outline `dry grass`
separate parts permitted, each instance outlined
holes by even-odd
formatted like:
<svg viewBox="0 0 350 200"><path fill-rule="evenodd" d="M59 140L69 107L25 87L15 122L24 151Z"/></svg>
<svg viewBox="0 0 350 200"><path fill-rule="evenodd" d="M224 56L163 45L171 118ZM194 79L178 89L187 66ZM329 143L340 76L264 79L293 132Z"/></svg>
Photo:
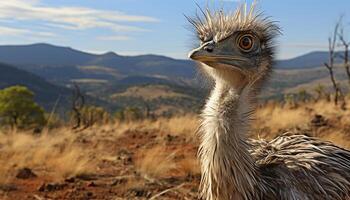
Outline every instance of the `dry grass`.
<svg viewBox="0 0 350 200"><path fill-rule="evenodd" d="M183 94L175 92L169 87L162 85L147 85L145 86L137 86L128 88L125 92L112 95L112 98L125 97L137 97L142 98L146 100L151 100L159 98L163 98L180 97L190 97Z"/></svg>
<svg viewBox="0 0 350 200"><path fill-rule="evenodd" d="M181 116L177 116L170 118L159 118L156 120L145 120L130 122L116 122L116 126L117 126L119 131L124 132L128 131L130 132L143 130L142 131L156 132L160 135L168 134L176 136L175 135L179 136L180 135L185 136L191 140L195 138L196 128L197 130L199 120L197 116L192 114L189 114Z"/></svg>
<svg viewBox="0 0 350 200"><path fill-rule="evenodd" d="M200 171L199 162L196 157L185 157L185 158L179 161L177 165L177 170L178 168L179 173L184 173L185 176L195 176L200 174Z"/></svg>
<svg viewBox="0 0 350 200"><path fill-rule="evenodd" d="M145 150L141 155L137 156L138 158L136 161L136 167L139 173L143 175L145 177L153 179L154 178L159 178L165 175L171 171L172 170L176 168L176 163L175 165L174 158L177 152L173 152L169 154L164 146L156 146L156 147L149 149Z"/></svg>
<svg viewBox="0 0 350 200"><path fill-rule="evenodd" d="M56 177L66 177L91 170L95 166L90 158L115 158L105 149L112 147L115 140L127 133L136 133L141 134L144 132L156 133L157 136L153 142L156 146L152 145L144 149L138 153L135 165L137 169L140 173L150 177L158 178L165 175L170 171L176 170L182 174L199 174L198 164L194 155L190 155L184 154L183 158L175 161L178 151L183 148L184 143L179 143L173 146L171 150L166 146L168 141L163 138L168 135L185 138L185 143L196 146L197 142L195 133L198 125L198 116L189 114L170 118L160 118L156 120L146 120L130 122L119 122L89 129L82 134L74 134L68 129L62 129L36 136L25 133L15 133L7 134L1 133L0 146L0 173L9 176L1 176L3 182L8 177L13 177L13 169L27 167L35 169L41 173L52 171ZM253 129L255 136L263 132L262 136L266 138L271 138L285 130L296 128L308 129L311 120L315 114L321 114L333 124L330 128L323 130L323 134L318 135L324 139L332 141L341 146L346 147L350 147L349 136L347 132L350 128L350 110L344 111L333 106L333 104L325 101L320 101L316 103L305 103L300 105L296 108L292 108L277 104L270 104L258 109L255 118ZM92 148L83 148L77 141L85 138L93 141Z"/></svg>
<svg viewBox="0 0 350 200"><path fill-rule="evenodd" d="M126 182L118 186L118 191L125 195L138 188L145 188L147 192L152 185L154 191L158 191L155 184L145 184L150 180L160 180L153 183L165 182L169 179L181 181L186 181L195 185L199 183L200 168L196 156L198 142L195 133L198 126L198 116L191 114L169 118L160 118L156 120L145 120L130 122L118 122L101 126L96 126L78 133L73 132L69 129L63 128L38 135L30 133L0 133L0 179L0 183L10 183L15 176L17 169L25 167L31 168L40 177L48 177L61 180L66 177L89 172L112 175L118 177L129 177ZM346 148L350 148L350 109L345 111L335 107L327 101L319 101L300 104L295 108L274 103L265 105L257 110L252 131L254 137L261 136L265 138L272 138L286 130L297 128L303 130L310 131L316 136ZM316 114L321 114L327 121L327 125L320 127L311 127L310 122ZM135 176L135 171L142 176Z"/></svg>
<svg viewBox="0 0 350 200"><path fill-rule="evenodd" d="M279 105L270 105L265 107L258 110L255 117L256 121L255 120L256 124L262 124L265 126L270 128L274 132L278 130L283 129L293 128L297 126L304 126L309 121L305 118L310 116L309 115L305 109L291 109L283 107Z"/></svg>
<svg viewBox="0 0 350 200"><path fill-rule="evenodd" d="M313 132L313 135L325 140L331 141L342 147L350 147L349 137L350 123L350 109L344 110L335 106L332 102L328 102L325 100L321 100L317 102L300 103L295 107L291 107L278 104L269 104L257 110L255 117L256 119L253 125L253 135L260 135L266 138L272 138L279 134L280 134L287 130L298 129L306 130L308 132ZM322 115L328 122L328 126L317 128L312 128L310 124L315 115ZM350 101L348 101L349 106Z"/></svg>
<svg viewBox="0 0 350 200"><path fill-rule="evenodd" d="M26 133L0 133L0 174L2 174L0 182L10 181L11 177L14 177L14 169L18 169L26 167L33 169L36 172L45 174L49 173L55 176L52 178L63 178L81 173L90 171L93 167L93 165L90 161L89 157L90 153L87 150L80 147L74 143L74 137L63 130L53 134L44 134L37 136Z"/></svg>

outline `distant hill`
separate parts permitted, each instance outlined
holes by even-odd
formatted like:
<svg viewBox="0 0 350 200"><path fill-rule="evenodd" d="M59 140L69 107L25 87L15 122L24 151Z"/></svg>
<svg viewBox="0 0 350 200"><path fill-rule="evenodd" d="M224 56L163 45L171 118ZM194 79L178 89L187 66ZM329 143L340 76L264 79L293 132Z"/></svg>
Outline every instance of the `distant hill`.
<svg viewBox="0 0 350 200"><path fill-rule="evenodd" d="M318 67L329 61L329 52L325 51L315 51L293 58L284 60L280 60L276 62L276 68L283 69L298 69L313 68ZM340 63L344 61L339 57L338 56L335 60L336 63ZM338 54L343 55L343 52L338 52Z"/></svg>
<svg viewBox="0 0 350 200"><path fill-rule="evenodd" d="M35 101L39 103L47 112L51 112L54 107L59 114L65 114L71 107L71 101L73 90L62 86L55 85L41 77L26 71L22 70L10 65L6 64L0 63L0 89L12 86L19 85L25 86L35 93ZM102 100L85 95L86 101L90 104L102 106L108 109L113 108L117 108L117 106L112 104L112 105Z"/></svg>
<svg viewBox="0 0 350 200"><path fill-rule="evenodd" d="M186 60L178 60L162 56L153 55L131 56L121 56L114 53L109 53L98 55L86 53L67 47L60 47L47 44L32 44L34 45L12 46L0 46L0 61L14 65L19 68L27 70L48 79L60 82L68 82L72 79L77 79L81 78L86 79L103 79L108 80L130 76L155 76L164 78L179 79L183 78L187 79L193 77L195 73L194 63ZM100 68L107 69L104 73ZM111 76L110 71L115 71ZM92 70L83 70L87 68Z"/></svg>
<svg viewBox="0 0 350 200"><path fill-rule="evenodd" d="M42 43L42 44L7 46L0 46L0 62L6 63L16 66L18 69L9 66L0 68L1 79L0 86L3 87L10 84L26 84L38 94L38 99L47 107L51 107L59 95L70 96L71 92L66 88L71 86L72 82L77 82L86 93L94 97L96 101L100 101L116 108L127 106L143 106L147 104L155 109L164 111L164 107L172 108L176 105L188 109L197 107L198 102L203 103L207 90L200 85L196 79L196 69L194 61L182 60L157 55L123 56L110 52L103 54L93 54L84 52L67 47L61 47ZM286 93L297 92L302 89L312 89L319 84L329 87L329 79L327 70L321 65L328 60L328 52L317 51L286 60L280 60L276 62L275 72L263 93L262 98L281 98ZM128 95L139 90L144 95L154 88L160 96L152 94L152 98L146 96L142 98L138 95ZM344 82L346 78L342 67L338 67L335 71L339 81ZM160 91L169 92L177 95L165 95ZM11 71L7 76L5 72L10 67ZM335 61L340 62L340 58Z"/></svg>
<svg viewBox="0 0 350 200"><path fill-rule="evenodd" d="M57 86L47 81L43 78L26 71L18 69L12 66L5 64L0 63L0 89L2 89L10 86L19 85L26 86L35 93L35 99L40 105L44 107L48 110L51 110L57 100L60 99L60 106L64 106L64 107L68 106L69 102L68 98L71 96L72 92L68 89L63 87Z"/></svg>
<svg viewBox="0 0 350 200"><path fill-rule="evenodd" d="M130 76L138 76L153 77L171 80L176 82L191 79L195 76L196 72L194 61L174 59L168 57L155 55L127 56L122 56L112 52L98 55L84 52L67 47L54 46L49 44L40 43L29 45L14 45L0 46L0 61L6 63L17 66L19 68L24 69L54 82L68 84L71 80L82 79L113 80L118 80ZM316 51L290 59L276 61L276 69L301 69L318 67L328 60L328 52ZM338 58L337 62L341 62Z"/></svg>
<svg viewBox="0 0 350 200"><path fill-rule="evenodd" d="M28 45L10 45L0 46L0 61L25 68L26 66L46 67L55 68L81 66L90 65L105 66L117 69L125 75L128 74L136 75L145 74L152 75L156 74L161 75L168 75L177 76L189 77L193 75L193 62L185 60L179 60L173 59L163 56L153 55L131 56L121 56L112 52L105 53L100 55L87 53L73 49L69 47L61 47L43 43ZM294 58L285 60L281 60L276 63L277 68L306 68L319 66L328 60L328 52L316 51Z"/></svg>
<svg viewBox="0 0 350 200"><path fill-rule="evenodd" d="M130 83L137 82L152 83L161 81L170 82L177 84L191 83L191 80L195 77L196 69L194 62L187 60L172 59L168 57L155 55L127 56L122 56L112 52L98 55L84 52L67 47L61 47L43 43L28 45L12 45L0 46L0 62L7 63L38 75L51 82L63 85L67 85L74 81L80 81L86 84L90 82L94 84L98 83L113 82L114 84L122 84L126 82ZM302 69L318 67L328 60L328 52L317 51L313 52L287 60L280 60L276 62L276 69Z"/></svg>
<svg viewBox="0 0 350 200"><path fill-rule="evenodd" d="M75 50L68 47L62 47L41 43L40 44L26 45L10 45L0 46L0 60L3 62L16 65L16 66L31 65L49 66L54 67L70 66L79 65L93 59L95 55Z"/></svg>

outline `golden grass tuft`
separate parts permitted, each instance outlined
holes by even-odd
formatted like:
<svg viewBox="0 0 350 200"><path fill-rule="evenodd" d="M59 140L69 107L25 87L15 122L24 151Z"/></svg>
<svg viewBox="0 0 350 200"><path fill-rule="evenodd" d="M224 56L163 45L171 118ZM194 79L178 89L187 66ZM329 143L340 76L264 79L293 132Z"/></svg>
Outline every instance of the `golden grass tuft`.
<svg viewBox="0 0 350 200"><path fill-rule="evenodd" d="M321 139L333 142L338 145L346 148L350 147L349 139L350 135L349 133L350 127L350 108L343 110L339 107L334 106L333 102L329 102L325 100L320 100L316 102L297 103L299 104L294 108L278 104L268 104L258 109L255 116L256 121L253 121L253 128L252 133L253 138L262 133L262 136L268 138L272 138L279 134L280 134L287 130L291 130L297 128L309 131L307 132L314 131L312 136L320 137ZM311 121L316 114L321 115L328 121L328 126L312 129L310 126ZM350 105L348 100L348 107Z"/></svg>
<svg viewBox="0 0 350 200"><path fill-rule="evenodd" d="M193 156L194 157L190 157L188 156L181 160L177 163L177 169L179 173L184 173L185 176L193 176L200 175L201 171L200 172L200 167L199 162L197 158Z"/></svg>
<svg viewBox="0 0 350 200"><path fill-rule="evenodd" d="M175 165L174 158L176 153L174 152L171 153L167 152L167 150L165 146L157 146L150 149L148 149L141 153L136 161L136 167L138 172L145 177L153 179L154 178L160 178L164 176L172 170L176 168L176 163Z"/></svg>
<svg viewBox="0 0 350 200"><path fill-rule="evenodd" d="M118 131L124 132L128 131L131 132L143 130L142 131L156 132L160 135L168 134L171 135L183 136L191 140L196 138L195 134L199 123L199 120L197 116L193 114L186 114L182 116L176 116L169 118L162 117L155 120L145 119L145 120L126 122L116 122L116 126L118 127Z"/></svg>
<svg viewBox="0 0 350 200"><path fill-rule="evenodd" d="M93 165L90 161L89 155L90 155L89 151L80 147L74 143L75 139L76 139L74 135L66 130L62 130L51 134L46 133L41 135L33 135L29 133L16 133L18 132L3 134L5 133L0 133L0 173L1 175L0 182L7 182L15 176L16 169L27 167L40 174L50 174L54 179L67 177L76 175L80 173L87 172L93 169Z"/></svg>
<svg viewBox="0 0 350 200"><path fill-rule="evenodd" d="M256 120L254 122L255 125L265 125L263 126L269 127L272 132L275 132L282 129L286 129L293 128L299 126L303 126L307 124L309 120L307 119L310 117L306 110L304 109L291 109L276 105L270 105L265 107L258 109L256 115L254 116ZM260 128L262 127L257 127Z"/></svg>

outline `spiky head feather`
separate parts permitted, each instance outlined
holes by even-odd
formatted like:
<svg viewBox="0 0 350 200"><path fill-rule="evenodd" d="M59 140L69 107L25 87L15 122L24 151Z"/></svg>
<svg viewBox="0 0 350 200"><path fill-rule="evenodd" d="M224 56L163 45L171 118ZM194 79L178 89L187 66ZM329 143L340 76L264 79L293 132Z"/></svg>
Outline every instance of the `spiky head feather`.
<svg viewBox="0 0 350 200"><path fill-rule="evenodd" d="M208 8L204 9L206 10L201 9L202 16L196 14L196 17L187 17L188 21L194 26L196 33L200 41L204 42L208 41L213 40L217 42L222 40L230 36L238 31L251 31L255 33L267 42L269 42L274 38L281 33L279 26L273 21L271 21L269 17L265 17L262 13L256 11L256 3L254 2L247 11L247 4L244 4L238 8L235 12L226 12L223 10L218 10L212 11Z"/></svg>

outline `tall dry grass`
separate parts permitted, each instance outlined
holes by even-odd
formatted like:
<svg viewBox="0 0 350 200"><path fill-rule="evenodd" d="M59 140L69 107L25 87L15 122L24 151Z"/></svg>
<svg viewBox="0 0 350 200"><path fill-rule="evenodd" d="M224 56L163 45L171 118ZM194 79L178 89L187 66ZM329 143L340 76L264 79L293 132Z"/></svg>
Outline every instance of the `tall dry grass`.
<svg viewBox="0 0 350 200"><path fill-rule="evenodd" d="M167 134L187 137L190 140L194 139L199 120L197 116L193 114L187 114L180 116L176 116L169 118L161 117L155 120L148 119L136 121L126 122L116 122L116 125L121 132L125 132L127 131L131 132L136 131L145 131L156 132L160 135Z"/></svg>
<svg viewBox="0 0 350 200"><path fill-rule="evenodd" d="M14 177L17 170L25 167L32 169L35 173L48 175L54 179L60 179L79 174L89 172L93 170L94 166L90 158L91 152L88 150L81 147L75 143L76 137L67 130L65 128L54 133L46 133L39 135L35 135L23 132L0 133L0 183L9 182Z"/></svg>
<svg viewBox="0 0 350 200"><path fill-rule="evenodd" d="M170 118L161 118L154 120L149 119L130 122L117 122L100 126L96 126L79 133L75 133L65 127L38 135L18 132L8 133L0 133L0 182L10 181L17 169L25 167L33 169L35 173L53 176L58 179L84 173L94 172L99 159L114 161L116 156L111 149L128 148L127 144L121 147L113 145L122 137L129 137L127 133L138 134L151 133L157 135L153 141L144 141L152 145L141 146L135 151L135 170L144 176L157 179L172 174L195 175L199 174L199 168L194 152L187 153L188 150L195 151L192 147L198 146L196 131L199 121L196 115L189 114ZM258 109L253 122L253 137L273 138L284 130L299 128L311 131L310 122L316 113L322 115L328 120L328 126L321 128L322 134L318 136L346 148L350 148L350 110L341 110L328 101L309 102L300 104L296 107L289 107L275 103L266 105ZM178 141L169 143L165 139L167 135L176 136Z"/></svg>
<svg viewBox="0 0 350 200"><path fill-rule="evenodd" d="M350 148L350 109L343 110L339 107L334 106L334 104L325 100L320 100L316 102L313 101L300 103L296 106L291 107L287 105L276 103L268 104L262 107L258 108L254 116L255 120L252 121L252 137L270 139L289 130L298 130L302 133L309 133L324 140L333 142L338 145L345 148ZM191 174L199 174L199 168L195 157L188 156L176 162L172 158L166 157L169 154L163 155L166 151L164 147L158 147L147 151L139 162L141 168L141 172L145 174L152 174L158 177L174 168L180 173ZM197 145L194 139L196 137L194 133L198 124L198 117L194 115L186 115L168 119L162 118L155 121L143 121L140 123L134 123L132 126L139 128L150 128L161 133L170 133L174 135L179 135L188 137L188 141L193 142L193 145ZM327 121L327 125L323 127L313 128L310 121L317 115L322 115Z"/></svg>
<svg viewBox="0 0 350 200"><path fill-rule="evenodd" d="M255 137L261 136L265 138L272 138L288 130L303 130L307 132L310 132L315 136L325 140L331 141L343 147L350 148L350 108L344 110L339 107L334 105L333 102L329 102L325 100L320 100L316 102L311 101L304 103L298 103L296 107L291 107L277 103L268 104L258 109L254 117L252 135ZM327 126L316 128L316 129L311 126L311 121L314 119L315 115L322 115L327 122ZM350 105L350 101L348 101L348 105Z"/></svg>
<svg viewBox="0 0 350 200"><path fill-rule="evenodd" d="M136 161L136 168L140 174L141 174L145 177L151 179L156 179L161 177L165 175L170 171L176 168L176 164L175 164L174 160L176 153L177 152L172 152L170 153L166 151L166 147L162 146L157 146L150 149L148 149L141 153Z"/></svg>

